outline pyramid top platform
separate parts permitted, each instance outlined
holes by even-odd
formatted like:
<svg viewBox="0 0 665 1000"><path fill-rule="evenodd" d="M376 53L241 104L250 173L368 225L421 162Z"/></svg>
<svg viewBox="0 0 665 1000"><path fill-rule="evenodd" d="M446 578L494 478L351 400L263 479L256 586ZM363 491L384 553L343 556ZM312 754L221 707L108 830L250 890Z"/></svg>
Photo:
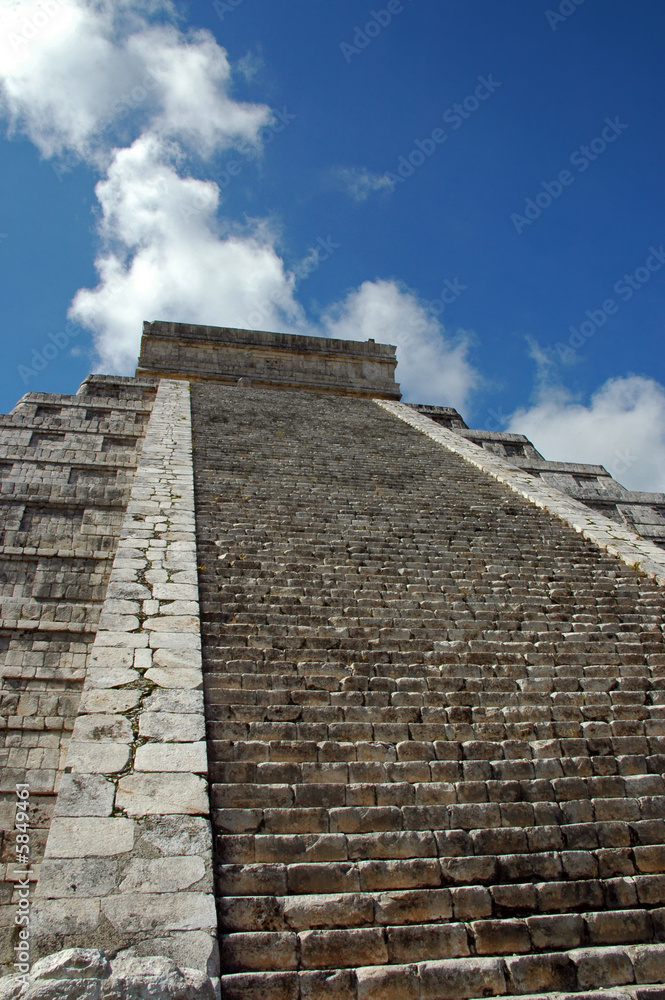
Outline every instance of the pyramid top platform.
<svg viewBox="0 0 665 1000"><path fill-rule="evenodd" d="M136 376L183 378L191 381L210 380L231 384L243 379L258 387L307 390L365 397L399 400L401 395L394 377L396 362L394 346L376 343L372 340L361 342L290 334L157 321L144 323L141 350Z"/></svg>

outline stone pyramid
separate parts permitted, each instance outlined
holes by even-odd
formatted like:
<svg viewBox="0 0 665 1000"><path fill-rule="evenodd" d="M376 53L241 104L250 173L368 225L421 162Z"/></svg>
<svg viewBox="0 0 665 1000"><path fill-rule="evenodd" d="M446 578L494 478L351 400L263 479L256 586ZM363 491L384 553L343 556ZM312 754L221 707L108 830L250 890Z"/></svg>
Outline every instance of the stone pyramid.
<svg viewBox="0 0 665 1000"><path fill-rule="evenodd" d="M470 429L453 408L403 404L394 377L395 349L386 345L168 323L146 323L136 378L90 376L74 396L28 393L1 423L3 719L2 852L3 998L23 996L17 973L27 976L29 997L213 997L235 1000L459 1000L492 996L589 996L662 1000L665 980L665 551L665 496L627 491L600 466L547 462L524 436ZM15 917L30 910L29 958Z"/></svg>

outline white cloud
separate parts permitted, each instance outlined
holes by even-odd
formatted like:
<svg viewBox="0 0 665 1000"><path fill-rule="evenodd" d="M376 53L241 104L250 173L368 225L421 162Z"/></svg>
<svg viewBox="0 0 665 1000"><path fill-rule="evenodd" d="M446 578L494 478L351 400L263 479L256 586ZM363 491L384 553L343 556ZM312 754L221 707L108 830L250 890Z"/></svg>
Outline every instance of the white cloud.
<svg viewBox="0 0 665 1000"><path fill-rule="evenodd" d="M259 220L238 228L220 218L220 189L214 181L190 177L194 155L204 161L226 146L261 148L263 129L276 121L267 105L239 103L232 96L232 70L226 53L208 31L181 31L170 0L6 0L0 11L0 108L14 133L26 134L45 157L77 156L96 166L102 178L97 185L100 247L95 264L99 278L96 287L77 291L69 315L92 332L103 370L131 372L137 357L143 320L158 319L317 334L359 340L370 338L398 344L399 375L406 397L463 406L478 376L467 360L468 338L450 342L433 313L412 292L391 281L366 282L329 309L320 321L308 321L294 294L296 275L287 269L277 249L277 237L267 222ZM344 167L336 178L358 201L395 186L388 176ZM292 116L285 112L272 131L281 131ZM240 73L252 72L247 59L239 66Z"/></svg>
<svg viewBox="0 0 665 1000"><path fill-rule="evenodd" d="M373 173L364 168L351 168L339 167L334 172L334 176L344 190L356 201L365 201L371 194L380 192L387 193L393 191L396 183L387 173L381 174Z"/></svg>
<svg viewBox="0 0 665 1000"><path fill-rule="evenodd" d="M241 232L222 232L216 216L220 191L215 183L179 176L171 161L171 152L157 137L148 135L116 153L106 179L98 183L96 191L102 212L101 233L106 249L96 262L100 280L96 288L79 290L71 307L71 318L93 331L103 367L130 372L135 365L143 320L161 319L204 324L283 329L297 329L303 325L302 311L293 298L294 277L288 274L274 247L275 239L268 226L258 222Z"/></svg>
<svg viewBox="0 0 665 1000"><path fill-rule="evenodd" d="M5 113L13 130L24 132L46 157L61 153L67 148L83 154L88 139L122 93L124 76L129 67L118 65L124 53L111 42L111 18L103 11L90 10L75 2L55 0L46 10L37 0L15 0L3 9L0 36L0 95Z"/></svg>
<svg viewBox="0 0 665 1000"><path fill-rule="evenodd" d="M253 52L247 52L244 56L237 60L233 69L239 73L248 81L252 81L264 68L264 61L261 55Z"/></svg>
<svg viewBox="0 0 665 1000"><path fill-rule="evenodd" d="M469 337L462 334L452 343L437 319L413 292L391 280L365 281L358 289L349 293L346 299L330 310L322 322L327 335L343 339L364 340L372 338L379 342L397 345L397 376L405 400L455 406L459 409L465 409L471 391L479 382L478 374L468 361Z"/></svg>
<svg viewBox="0 0 665 1000"><path fill-rule="evenodd" d="M230 96L232 71L225 51L206 30L184 33L168 20L173 13L169 0L116 0L112 3L77 0L12 0L4 10L0 46L0 103L13 131L26 134L46 158L74 154L107 172L96 188L100 209L101 249L95 262L100 281L95 289L81 289L73 299L70 316L92 331L103 367L129 372L134 367L143 319L161 318L197 322L294 328L302 313L292 296L293 283L274 247L275 240L266 224L247 225L242 232L223 232L218 220L219 190L217 184L188 177L188 153L206 157L228 146L260 148L261 130L274 119L267 105L239 103Z"/></svg>
<svg viewBox="0 0 665 1000"><path fill-rule="evenodd" d="M356 340L373 339L398 345L398 375L405 398L464 407L478 377L467 360L468 339L451 344L438 321L412 292L391 281L367 282L328 310L320 322L308 321L295 296L296 276L286 268L277 250L277 236L268 225L259 221L241 230L230 228L218 219L219 191L216 183L179 175L174 164L172 147L151 133L116 152L106 178L97 184L96 192L101 210L100 234L105 248L97 260L98 286L78 291L71 308L71 317L93 332L103 368L131 372L135 364L144 318L307 333Z"/></svg>
<svg viewBox="0 0 665 1000"><path fill-rule="evenodd" d="M202 30L190 33L186 39L171 25L138 32L128 40L128 49L145 72L156 81L161 106L157 118L150 123L153 130L169 138L175 138L205 157L235 142L247 142L258 145L258 130L273 118L266 106L236 102L227 93L231 80L231 68L225 52L210 33Z"/></svg>
<svg viewBox="0 0 665 1000"><path fill-rule="evenodd" d="M118 2L103 4L82 0L12 0L2 10L0 25L0 102L12 129L26 134L46 158L72 151L84 159L101 161L117 139L116 127L130 118L134 129L131 139L147 129L180 142L203 156L237 142L258 144L258 130L272 119L267 106L243 104L230 98L231 69L225 52L209 32L201 30L185 34L163 19L171 14L170 2Z"/></svg>
<svg viewBox="0 0 665 1000"><path fill-rule="evenodd" d="M506 430L526 434L548 460L581 462L604 465L612 475L627 487L638 490L665 491L665 387L653 379L642 376L630 375L607 380L592 396L588 406L575 402L564 389L543 387L534 406L517 410L511 417Z"/></svg>

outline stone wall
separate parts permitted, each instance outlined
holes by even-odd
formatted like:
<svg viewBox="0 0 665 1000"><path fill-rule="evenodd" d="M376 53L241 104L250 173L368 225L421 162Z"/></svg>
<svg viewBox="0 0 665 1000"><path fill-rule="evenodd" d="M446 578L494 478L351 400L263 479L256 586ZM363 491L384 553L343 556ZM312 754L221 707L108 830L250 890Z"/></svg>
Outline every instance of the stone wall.
<svg viewBox="0 0 665 1000"><path fill-rule="evenodd" d="M0 418L0 517L3 533L0 543L0 696L2 731L0 802L0 962L14 961L16 882L14 815L16 803L15 783L27 781L31 790L31 856L33 880L37 879L81 691L143 437L156 387L152 381L90 376L75 396L37 393L26 394L9 415Z"/></svg>

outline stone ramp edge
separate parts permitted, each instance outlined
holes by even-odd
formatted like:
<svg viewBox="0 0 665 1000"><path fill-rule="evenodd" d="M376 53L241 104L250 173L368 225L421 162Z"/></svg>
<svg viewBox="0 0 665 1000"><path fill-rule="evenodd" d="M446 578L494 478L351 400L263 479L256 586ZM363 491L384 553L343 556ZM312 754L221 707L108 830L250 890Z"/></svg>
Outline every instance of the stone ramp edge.
<svg viewBox="0 0 665 1000"><path fill-rule="evenodd" d="M161 961L196 971L213 980L218 974L217 925L213 888L207 752L204 717L192 461L189 385L186 381L161 379L133 482L91 653L80 703L34 899L31 942L35 959L63 945L116 953L130 947L136 957L162 955Z"/></svg>

